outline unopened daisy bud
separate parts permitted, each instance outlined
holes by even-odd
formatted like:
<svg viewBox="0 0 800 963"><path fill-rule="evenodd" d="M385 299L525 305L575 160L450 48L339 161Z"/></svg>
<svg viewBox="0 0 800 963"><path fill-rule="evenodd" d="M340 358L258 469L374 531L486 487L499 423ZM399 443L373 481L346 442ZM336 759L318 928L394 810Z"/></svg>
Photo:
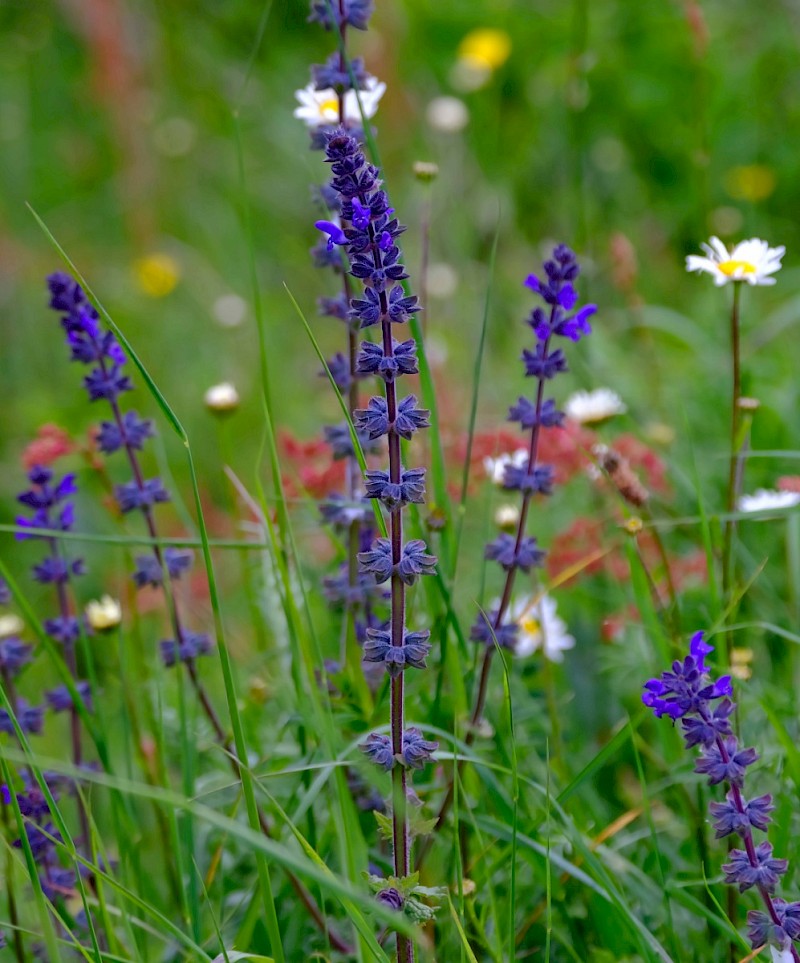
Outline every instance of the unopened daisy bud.
<svg viewBox="0 0 800 963"><path fill-rule="evenodd" d="M0 616L0 639L19 635L24 630L24 623L18 615L12 613Z"/></svg>
<svg viewBox="0 0 800 963"><path fill-rule="evenodd" d="M514 532L518 524L520 515L520 508L516 505L506 504L498 507L494 515L494 522L501 530L509 532Z"/></svg>
<svg viewBox="0 0 800 963"><path fill-rule="evenodd" d="M108 595L104 595L100 600L94 600L89 602L86 607L86 617L91 628L96 631L107 631L121 624L122 612L120 602Z"/></svg>
<svg viewBox="0 0 800 963"><path fill-rule="evenodd" d="M414 175L418 180L427 183L433 181L439 175L439 167L436 163L424 161L415 161L412 167Z"/></svg>
<svg viewBox="0 0 800 963"><path fill-rule="evenodd" d="M205 393L204 398L204 402L209 411L219 415L227 414L234 411L238 408L240 401L238 392L234 386L228 382L223 382L209 388Z"/></svg>

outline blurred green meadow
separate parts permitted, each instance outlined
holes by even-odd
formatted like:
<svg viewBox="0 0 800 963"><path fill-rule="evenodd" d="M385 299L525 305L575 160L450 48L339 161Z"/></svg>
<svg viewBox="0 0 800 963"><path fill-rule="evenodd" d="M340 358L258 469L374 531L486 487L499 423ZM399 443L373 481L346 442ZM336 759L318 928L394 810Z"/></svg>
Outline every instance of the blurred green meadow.
<svg viewBox="0 0 800 963"><path fill-rule="evenodd" d="M742 393L753 398L740 490L798 486L798 322L800 318L800 7L788 0L674 0L658 4L605 0L378 0L368 33L349 32L348 49L388 86L373 123L386 189L407 231L401 240L415 293L424 277L422 328L436 392L438 436L414 443L421 462L443 445L449 505L430 499L412 518L412 534L424 533L430 510L444 512L445 531L425 535L446 558L441 585L415 589L412 614L434 628L433 670L409 681L409 717L440 741L439 761L414 786L435 816L457 751L484 761L464 768L454 823L437 832L421 881L448 888L435 922L420 928L419 960L721 961L746 958L744 896L733 924L719 868L726 852L706 822L708 791L672 729L643 711L640 686L683 652L690 632L729 626L741 663L739 726L762 759L752 778L778 805L770 839L791 864L780 893L800 891L798 709L800 609L800 516L791 509L738 522L733 600L724 598L719 579L730 446L730 287L687 273L683 261L713 234L730 244L755 235L788 250L775 286L742 290ZM344 553L317 520L329 462L312 443L341 412L297 309L326 356L341 349L341 325L316 316L316 298L333 292L307 253L318 238L312 189L329 175L293 110L310 68L332 50L332 38L307 20L306 0L5 2L0 22L0 559L19 591L29 642L52 606L52 590L29 580L38 544L14 542L15 495L26 486L22 455L44 424L62 428L74 445L58 468L79 472L77 539L66 543L86 555L89 572L76 589L80 606L107 593L122 601L123 627L89 639L79 657L97 683L96 729L86 752L104 762L90 787L98 889L87 893L101 937L77 951L65 936L81 900L73 893L55 910L33 892L9 823L1 850L0 927L8 935L8 885L21 905L26 954L49 932L44 959L211 961L237 950L285 960L384 959L353 921L380 935L388 917L373 918L362 869L391 867L371 813L352 802L349 774L387 793L356 747L367 731L388 721L387 686L318 680L323 661L339 658L342 617L327 610L318 585ZM113 517L108 486L125 479L121 464L103 465L91 443L92 412L48 301L44 277L66 267L32 212L42 220L124 334L188 435L221 601L211 598L202 564L178 591L195 624L210 632L220 610L233 667L230 680L214 655L200 669L227 727L241 724L260 798L278 835L267 842L246 824L247 801L181 677L157 663L163 606L157 591L133 592L128 571L144 526ZM521 283L562 240L581 258L581 299L598 304L592 337L569 350L570 371L556 391L612 387L628 411L574 441L555 499L532 510L528 528L554 556L533 592L548 588L576 643L559 664L536 654L494 666L484 729L470 748L462 741L479 661L468 627L502 587L481 556L506 495L488 482L482 459L510 449L506 410L527 387L519 360L532 299ZM159 427L144 462L170 486L174 504L158 509L163 533L200 551L201 535L186 447L137 371L131 404ZM618 445L652 493L641 513L588 471L593 444ZM339 955L307 920L284 871L289 867L357 950ZM68 738L53 722L31 743L44 769L68 758ZM20 688L32 697L59 676L42 645ZM225 417L208 409L203 395L220 381L235 384L241 404ZM468 508L458 506L473 399L477 404ZM265 921L274 895L283 957ZM0 735L8 766L23 766L12 738ZM439 165L431 184L414 175L419 160ZM259 853L267 858L273 895L267 896ZM464 519L457 566L449 553ZM20 959L10 940L0 960ZM63 810L77 836L75 805ZM487 61L476 74L475 44Z"/></svg>

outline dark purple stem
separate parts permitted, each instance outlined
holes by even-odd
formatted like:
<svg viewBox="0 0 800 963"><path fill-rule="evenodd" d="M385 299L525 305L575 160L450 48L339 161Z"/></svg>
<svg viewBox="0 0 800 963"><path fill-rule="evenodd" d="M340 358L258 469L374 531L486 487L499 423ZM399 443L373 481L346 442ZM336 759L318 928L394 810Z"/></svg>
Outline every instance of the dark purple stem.
<svg viewBox="0 0 800 963"><path fill-rule="evenodd" d="M410 838L407 814L407 778L405 766L399 762L392 768L392 813L394 868L395 877L402 878L410 875ZM391 641L393 646L402 647L405 627L405 584L398 574L398 567L402 558L403 534L401 507L390 512L390 539L393 569L391 580ZM401 456L400 437L394 428L397 411L397 392L394 380L385 381L385 394L387 403L389 474L391 483L399 485L401 477ZM404 680L402 671L391 680L391 734L393 755L398 759L402 758L404 721ZM383 351L386 358L393 354L391 323L385 291L379 291ZM396 946L398 963L414 963L414 950L412 942L398 932ZM374 262L379 270L382 264L382 252L375 238L374 229L371 223L368 228ZM366 207L369 200L363 193L358 197Z"/></svg>

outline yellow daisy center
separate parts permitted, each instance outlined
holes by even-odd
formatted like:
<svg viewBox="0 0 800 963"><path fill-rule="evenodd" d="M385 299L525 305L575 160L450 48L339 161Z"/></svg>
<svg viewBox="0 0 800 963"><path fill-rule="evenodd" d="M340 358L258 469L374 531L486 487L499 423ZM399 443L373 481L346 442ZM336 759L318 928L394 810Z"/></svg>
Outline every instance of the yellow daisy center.
<svg viewBox="0 0 800 963"><path fill-rule="evenodd" d="M747 274L752 273L756 273L756 268L752 263L739 260L727 260L722 262L718 266L720 271L724 274L729 277L735 276L739 272Z"/></svg>
<svg viewBox="0 0 800 963"><path fill-rule="evenodd" d="M538 635L541 631L541 623L533 615L529 615L522 618L519 624L524 633L531 635Z"/></svg>
<svg viewBox="0 0 800 963"><path fill-rule="evenodd" d="M339 111L339 103L337 98L330 98L319 105L320 114L327 119L332 116L338 119Z"/></svg>

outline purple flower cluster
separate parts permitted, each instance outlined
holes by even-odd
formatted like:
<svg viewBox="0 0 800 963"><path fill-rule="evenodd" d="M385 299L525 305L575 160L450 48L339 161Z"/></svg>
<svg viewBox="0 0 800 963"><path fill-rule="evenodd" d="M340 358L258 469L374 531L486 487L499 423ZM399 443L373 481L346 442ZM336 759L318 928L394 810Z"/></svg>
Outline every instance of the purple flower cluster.
<svg viewBox="0 0 800 963"><path fill-rule="evenodd" d="M121 411L120 395L133 389L131 378L123 371L128 359L112 333L103 329L98 314L77 282L67 274L55 273L49 277L50 307L59 312L72 359L91 366L90 372L83 380L91 401L105 400L111 409L111 419L100 424L95 435L99 449L108 456L120 451L125 452L132 479L115 487L115 497L121 513L141 512L152 539L157 535L152 507L170 500L170 495L158 477L145 478L140 466L138 454L153 433L152 423L132 410ZM132 577L138 587L162 585L165 573L172 580L179 579L191 567L192 553L173 549L162 550L155 544L151 553L137 556ZM176 661L189 662L212 649L209 637L184 629L176 615L173 619L174 638L161 643L162 656L166 665L174 665Z"/></svg>
<svg viewBox="0 0 800 963"><path fill-rule="evenodd" d="M333 174L331 185L338 197L341 225L322 220L315 225L328 236L328 244L344 248L352 275L364 286L364 296L349 298L349 320L361 330L379 325L379 343L362 342L355 371L363 375L379 376L385 391L353 411L354 426L370 439L387 438L388 468L367 472L365 497L378 500L388 515L389 538L377 538L357 556L360 575L391 585L391 613L388 626L368 626L364 646L364 661L384 666L391 679L391 736L372 733L361 748L379 767L392 772L393 798L406 800L408 772L424 767L437 747L413 727L405 728L404 679L405 669L426 667L430 632L408 632L405 623L405 592L421 576L435 573L436 559L419 539L403 540L402 511L408 504L424 501L425 475L424 469L403 467L401 439L410 440L417 431L428 426L428 412L418 407L413 394L398 399L398 379L418 372L414 342L395 340L392 329L419 310L416 297L406 295L401 282L407 277L396 240L404 229L395 216L381 185L378 169L368 162L358 141L342 127L329 136L325 155ZM411 840L407 814L404 809L393 820L394 875L401 879L411 873ZM412 944L398 935L397 960L405 962L414 959Z"/></svg>
<svg viewBox="0 0 800 963"><path fill-rule="evenodd" d="M710 785L727 784L728 790L724 802L711 802L710 809L717 839L737 834L744 844L744 849L731 849L727 863L722 866L725 883L737 886L741 893L754 887L761 896L766 910L748 912L748 935L755 949L767 943L783 951L790 950L794 961L800 960L795 943L800 937L800 902L789 903L773 896L780 878L787 870L787 860L772 856L772 845L767 841L754 843L753 830L767 832L773 808L771 796L764 795L748 799L743 795L746 770L759 758L755 748L741 746L731 727L730 717L735 707L730 676L713 679L705 659L713 650L700 630L692 636L688 655L672 664L671 668L645 683L642 701L658 716L680 721L686 748L701 748L694 770L706 776Z"/></svg>
<svg viewBox="0 0 800 963"><path fill-rule="evenodd" d="M523 502L516 534L499 534L485 548L485 558L498 563L506 573L505 587L500 605L490 615L480 614L471 629L471 640L490 646L486 658L490 658L495 640L503 647L514 650L519 630L515 622L505 620L517 571L527 572L544 564L546 552L538 547L536 538L524 535L530 501L534 495L549 496L553 492L554 472L552 466L538 463L538 446L542 430L559 427L565 419L554 398L545 396L547 383L560 373L567 371L567 362L562 348L556 346L559 339L576 342L592 331L588 320L596 312L596 305L590 304L578 307L578 294L574 286L580 270L575 254L564 244L555 247L550 258L544 263L542 277L531 274L524 284L542 299L544 306L535 307L526 320L537 339L533 349L523 349L522 356L526 375L535 379L536 385L532 398L522 397L509 409L508 421L519 423L521 429L529 433L528 461L520 467L509 463L504 469L503 488L520 492ZM479 696L476 719L482 709L483 694Z"/></svg>

